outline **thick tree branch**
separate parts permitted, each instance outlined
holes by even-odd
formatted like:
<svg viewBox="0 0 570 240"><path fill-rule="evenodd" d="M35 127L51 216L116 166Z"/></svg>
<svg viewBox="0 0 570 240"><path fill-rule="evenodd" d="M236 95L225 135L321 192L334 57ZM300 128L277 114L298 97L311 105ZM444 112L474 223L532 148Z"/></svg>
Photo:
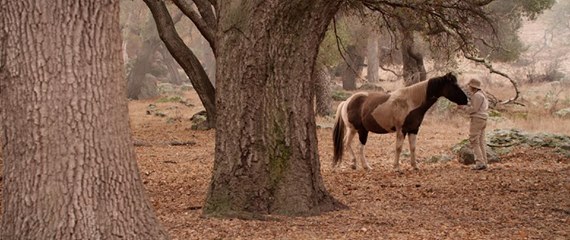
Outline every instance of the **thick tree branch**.
<svg viewBox="0 0 570 240"><path fill-rule="evenodd" d="M217 30L217 19L215 15L213 6L209 0L193 0L197 7L200 14L204 20L212 29Z"/></svg>
<svg viewBox="0 0 570 240"><path fill-rule="evenodd" d="M503 72L496 70L492 65L487 59L479 58L472 56L468 54L464 53L465 58L475 62L483 64L490 72L491 73L497 74L508 79L510 81L513 86L515 91L515 95L513 98L500 102L501 104L516 103L515 101L517 100L520 94L520 91L519 91L517 82L514 80L507 74Z"/></svg>
<svg viewBox="0 0 570 240"><path fill-rule="evenodd" d="M192 51L184 42L175 29L173 21L163 0L144 0L149 9L150 9L158 29L159 35L169 51L184 70L188 76L207 112L207 119L209 127L214 127L216 118L215 97L215 90L202 65Z"/></svg>
<svg viewBox="0 0 570 240"><path fill-rule="evenodd" d="M188 0L173 0L174 4L193 22L202 35L208 42L214 53L216 56L215 33L215 29L204 20L200 15L200 14L193 9L193 4Z"/></svg>

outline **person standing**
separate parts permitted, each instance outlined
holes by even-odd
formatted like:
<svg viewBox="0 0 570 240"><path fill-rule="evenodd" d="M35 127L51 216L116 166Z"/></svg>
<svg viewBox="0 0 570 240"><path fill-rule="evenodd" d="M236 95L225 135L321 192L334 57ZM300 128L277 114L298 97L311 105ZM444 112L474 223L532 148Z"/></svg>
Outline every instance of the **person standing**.
<svg viewBox="0 0 570 240"><path fill-rule="evenodd" d="M470 126L469 141L475 157L476 164L471 168L474 170L483 170L487 168L486 140L485 135L485 131L487 123L488 113L488 100L481 88L481 82L477 79L471 79L468 83L469 92L471 93L471 100L469 106L460 106L460 108L465 110L470 116Z"/></svg>

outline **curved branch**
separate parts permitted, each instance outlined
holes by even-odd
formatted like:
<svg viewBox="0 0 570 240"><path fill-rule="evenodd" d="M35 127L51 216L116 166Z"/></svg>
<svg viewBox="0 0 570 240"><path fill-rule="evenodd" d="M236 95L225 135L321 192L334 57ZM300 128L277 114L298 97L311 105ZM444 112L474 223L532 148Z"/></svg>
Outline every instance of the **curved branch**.
<svg viewBox="0 0 570 240"><path fill-rule="evenodd" d="M213 4L208 0L193 0L193 1L196 5L200 14L206 23L213 29L217 29L217 20L214 11Z"/></svg>
<svg viewBox="0 0 570 240"><path fill-rule="evenodd" d="M507 74L503 72L496 70L492 65L487 59L479 58L472 56L469 55L464 52L463 54L465 58L466 58L472 61L483 64L490 72L491 73L497 74L509 80L513 86L515 90L515 95L513 98L499 102L502 104L515 103L515 102L518 98L520 94L520 91L519 91L517 82L514 80Z"/></svg>
<svg viewBox="0 0 570 240"><path fill-rule="evenodd" d="M216 118L215 97L215 90L201 63L192 51L184 42L177 32L174 25L172 18L163 0L144 0L145 3L149 8L156 23L160 38L165 44L168 50L184 70L189 78L206 110L207 114L207 119L209 127L214 127Z"/></svg>
<svg viewBox="0 0 570 240"><path fill-rule="evenodd" d="M191 20L203 36L208 42L214 53L216 56L215 33L215 28L207 23L193 8L193 4L187 0L173 0L174 4Z"/></svg>
<svg viewBox="0 0 570 240"><path fill-rule="evenodd" d="M379 64L379 68L385 71L389 72L393 74L397 77L403 77L403 75L399 74L393 70L389 68L385 67L381 64Z"/></svg>

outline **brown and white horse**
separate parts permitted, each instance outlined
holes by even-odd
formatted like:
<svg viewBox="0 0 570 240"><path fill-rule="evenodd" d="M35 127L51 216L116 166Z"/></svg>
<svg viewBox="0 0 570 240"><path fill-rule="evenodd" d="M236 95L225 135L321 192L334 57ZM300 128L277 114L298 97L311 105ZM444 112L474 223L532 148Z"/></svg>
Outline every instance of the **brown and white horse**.
<svg viewBox="0 0 570 240"><path fill-rule="evenodd" d="M411 164L413 168L417 169L415 154L416 137L426 112L440 97L444 97L457 104L464 105L468 103L467 96L457 83L457 79L451 72L443 76L430 79L395 91L391 93L374 93L358 92L339 104L336 114L336 123L333 130L334 153L333 166L337 167L342 160L345 143L352 156L353 164L352 168L356 169L356 158L351 145L354 135L358 133L360 144L360 158L364 168L371 169L364 155L364 147L367 141L369 132L381 134L396 132L396 147L394 169L399 171L399 159L404 139L408 134L411 156Z"/></svg>

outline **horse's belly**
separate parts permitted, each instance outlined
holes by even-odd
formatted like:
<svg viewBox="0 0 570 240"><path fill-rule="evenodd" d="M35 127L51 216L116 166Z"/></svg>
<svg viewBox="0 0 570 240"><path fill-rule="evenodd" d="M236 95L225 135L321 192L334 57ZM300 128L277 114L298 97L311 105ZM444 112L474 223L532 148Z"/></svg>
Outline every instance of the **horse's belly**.
<svg viewBox="0 0 570 240"><path fill-rule="evenodd" d="M377 121L372 115L368 115L363 118L363 124L364 126L368 131L380 134L386 133L390 133L395 131L395 127L390 122L385 120Z"/></svg>
<svg viewBox="0 0 570 240"><path fill-rule="evenodd" d="M405 118L405 112L401 109L397 109L391 108L386 105L381 105L376 108L369 116L370 120L369 121L371 125L377 125L379 129L379 133L390 133L395 132L399 125L401 127Z"/></svg>

